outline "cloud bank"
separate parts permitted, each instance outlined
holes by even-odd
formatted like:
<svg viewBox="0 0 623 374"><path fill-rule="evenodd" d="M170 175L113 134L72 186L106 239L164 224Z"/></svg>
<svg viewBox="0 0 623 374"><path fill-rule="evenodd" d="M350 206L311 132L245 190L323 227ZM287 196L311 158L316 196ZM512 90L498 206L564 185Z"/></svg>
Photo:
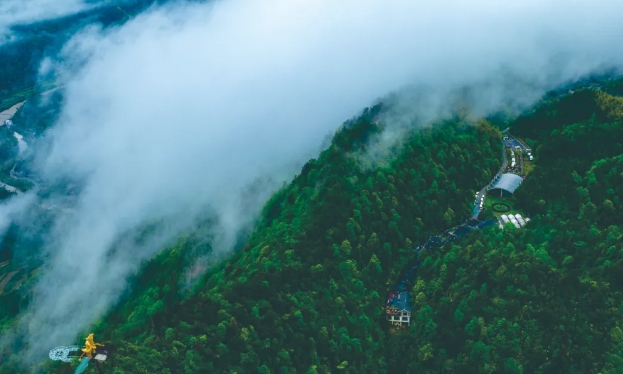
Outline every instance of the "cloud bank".
<svg viewBox="0 0 623 374"><path fill-rule="evenodd" d="M51 67L65 83L65 105L58 124L48 137L50 146L41 151L40 171L47 178L69 177L85 182L73 215L56 223L54 238L46 249L50 260L37 288L28 320L32 352L40 354L54 346L73 343L77 335L105 313L126 286L125 279L136 271L141 260L147 259L178 234L192 227L197 215L208 210L219 216L217 251L229 251L237 230L246 225L273 189L292 176L306 159L315 155L325 135L380 96L412 86L428 87L432 96L414 109L408 96L400 96L400 111L385 119L400 122L402 112L423 113L431 119L446 108L444 96L466 85L476 85L471 103L483 113L511 99L526 105L556 85L604 66L623 63L623 50L615 47L623 34L623 3L552 0L529 0L500 2L452 0L409 2L402 0L285 1L223 0L207 4L177 4L153 9L114 31L86 30L73 39ZM119 239L151 222L160 222L158 235L141 244ZM256 193L251 204L241 191L267 175L272 178L271 186Z"/></svg>

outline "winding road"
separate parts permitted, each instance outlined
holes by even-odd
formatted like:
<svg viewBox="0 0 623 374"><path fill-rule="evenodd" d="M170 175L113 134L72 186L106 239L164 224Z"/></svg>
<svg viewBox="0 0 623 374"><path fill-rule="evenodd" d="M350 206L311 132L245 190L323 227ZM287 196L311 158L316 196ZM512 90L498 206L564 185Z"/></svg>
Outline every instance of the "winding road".
<svg viewBox="0 0 623 374"><path fill-rule="evenodd" d="M4 125L5 120L11 120L18 110L23 106L25 102L21 102L5 110L0 113L0 127ZM15 193L19 195L24 192L15 187L5 183L0 182L0 187L4 188L11 193ZM23 141L23 136L14 131L13 137L14 136L18 142L20 150L20 154L24 150L26 146L26 142ZM14 172L14 167L11 171L11 177L14 179L20 179L13 176Z"/></svg>
<svg viewBox="0 0 623 374"><path fill-rule="evenodd" d="M508 165L507 153L506 152L505 144L503 141L502 146L503 161L500 168L499 168L498 172L489 184L484 187L476 194L476 198L474 206L474 210L471 219L477 219L481 211L479 203L486 196L486 192L490 187L497 177L504 173Z"/></svg>
<svg viewBox="0 0 623 374"><path fill-rule="evenodd" d="M402 312L398 307L398 302L400 295L409 293L409 287L421 263L419 259L420 252L424 249L431 251L436 249L442 246L446 243L467 235L470 231L487 227L493 225L495 221L491 220L479 221L477 218L480 212L480 201L486 196L486 192L497 178L506 170L508 163L506 151L506 143L502 140L502 147L503 161L497 173L488 184L481 189L476 195L476 199L473 213L469 219L463 223L459 225L446 230L440 235L430 237L426 243L415 248L415 257L408 265L389 292L386 303L386 318L392 318ZM405 321L409 324L408 320L401 319L400 323ZM397 322L393 318L392 323Z"/></svg>

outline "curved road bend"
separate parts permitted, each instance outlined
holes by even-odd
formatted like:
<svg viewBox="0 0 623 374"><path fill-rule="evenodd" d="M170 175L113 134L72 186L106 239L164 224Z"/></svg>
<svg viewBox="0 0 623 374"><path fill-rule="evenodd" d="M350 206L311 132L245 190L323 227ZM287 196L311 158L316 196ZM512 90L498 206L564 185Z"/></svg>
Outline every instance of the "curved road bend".
<svg viewBox="0 0 623 374"><path fill-rule="evenodd" d="M497 173L490 183L481 189L476 196L474 207L474 211L471 217L473 219L477 219L481 211L479 207L480 202L482 198L486 196L486 190L490 187L492 182L506 170L508 162L505 144L506 143L502 142L503 160L502 164Z"/></svg>
<svg viewBox="0 0 623 374"><path fill-rule="evenodd" d="M13 117L19 109L26 102L21 102L14 105L8 109L4 111L0 112L0 126L4 126L4 121L12 119ZM0 187L4 188L8 191L19 195L23 193L22 191L13 186L0 182Z"/></svg>

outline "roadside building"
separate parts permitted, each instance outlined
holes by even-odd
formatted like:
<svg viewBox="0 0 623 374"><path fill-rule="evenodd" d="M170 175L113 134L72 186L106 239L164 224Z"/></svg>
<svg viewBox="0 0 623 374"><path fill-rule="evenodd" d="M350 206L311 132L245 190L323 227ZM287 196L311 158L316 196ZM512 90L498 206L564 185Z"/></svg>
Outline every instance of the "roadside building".
<svg viewBox="0 0 623 374"><path fill-rule="evenodd" d="M389 294L386 306L386 317L393 325L400 326L408 326L410 323L411 314L410 299L409 292L393 292Z"/></svg>
<svg viewBox="0 0 623 374"><path fill-rule="evenodd" d="M520 176L510 173L505 173L500 176L491 186L488 190L494 193L499 192L500 196L508 196L512 195L519 186L523 180Z"/></svg>

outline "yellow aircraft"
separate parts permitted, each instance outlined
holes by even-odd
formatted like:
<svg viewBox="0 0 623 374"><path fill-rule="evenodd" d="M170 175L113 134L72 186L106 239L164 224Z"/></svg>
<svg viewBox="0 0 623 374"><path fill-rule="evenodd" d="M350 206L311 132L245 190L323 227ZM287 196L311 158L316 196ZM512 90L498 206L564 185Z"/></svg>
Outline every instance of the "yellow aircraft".
<svg viewBox="0 0 623 374"><path fill-rule="evenodd" d="M85 354L89 359L90 359L94 358L92 357L93 353L95 353L97 345L98 346L104 346L103 344L95 343L94 340L94 333L90 333L86 339L85 344L85 348L81 349L83 353L82 353L80 357L80 362Z"/></svg>

